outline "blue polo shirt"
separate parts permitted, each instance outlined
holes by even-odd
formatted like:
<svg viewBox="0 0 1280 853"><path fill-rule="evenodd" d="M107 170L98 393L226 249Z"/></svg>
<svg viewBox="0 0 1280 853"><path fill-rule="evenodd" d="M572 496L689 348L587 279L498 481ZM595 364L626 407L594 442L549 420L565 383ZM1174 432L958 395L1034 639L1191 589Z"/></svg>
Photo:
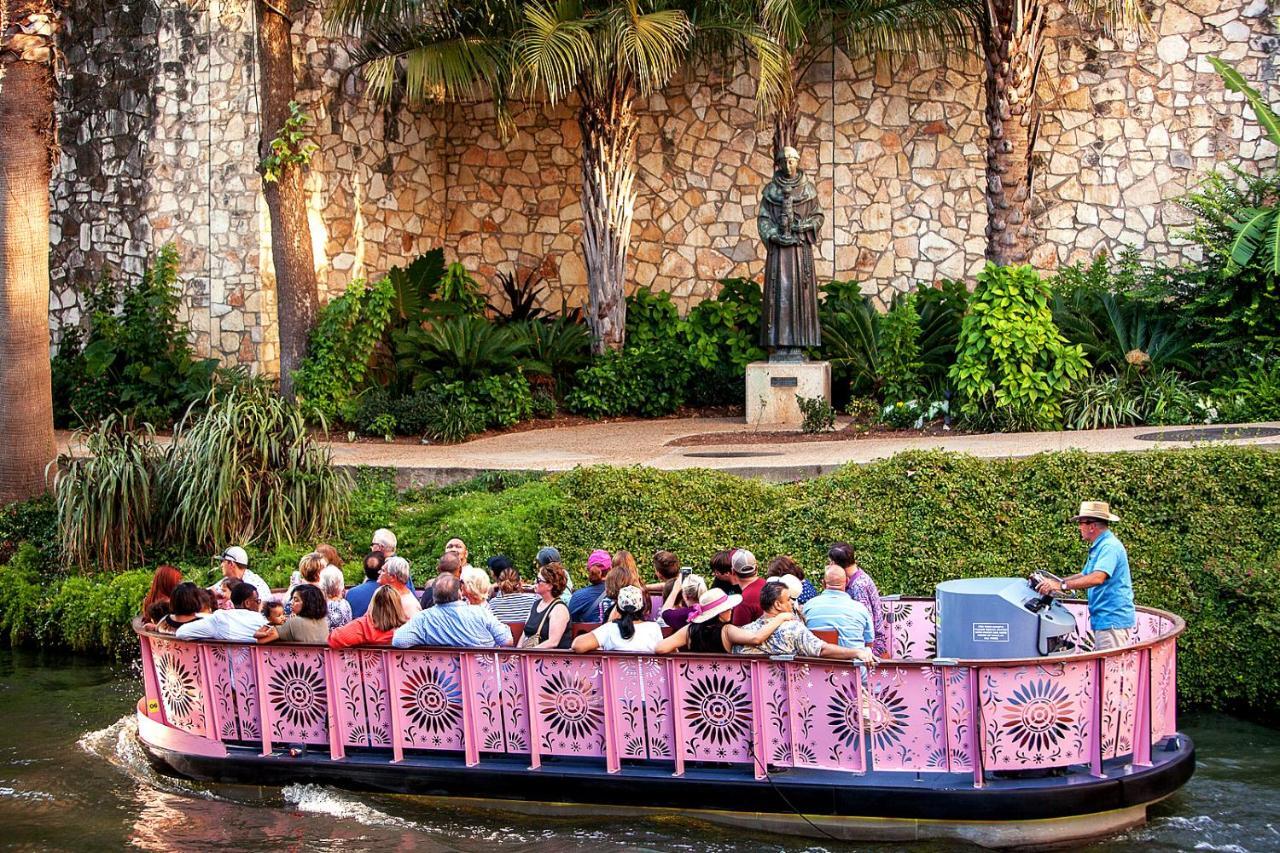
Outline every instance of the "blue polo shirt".
<svg viewBox="0 0 1280 853"><path fill-rule="evenodd" d="M365 615L369 607L372 598L379 587L377 580L365 580L364 582L347 590L346 598L351 608L353 620Z"/></svg>
<svg viewBox="0 0 1280 853"><path fill-rule="evenodd" d="M1136 627L1136 616L1130 570L1126 549L1115 535L1107 529L1091 545L1087 561L1081 572L1086 576L1098 570L1107 575L1107 580L1101 584L1088 589L1088 603L1092 630L1126 629Z"/></svg>
<svg viewBox="0 0 1280 853"><path fill-rule="evenodd" d="M838 645L847 648L868 648L874 641L873 621L870 613L862 603L854 600L846 591L827 589L808 601L803 608L805 620L809 629L835 629L838 637Z"/></svg>

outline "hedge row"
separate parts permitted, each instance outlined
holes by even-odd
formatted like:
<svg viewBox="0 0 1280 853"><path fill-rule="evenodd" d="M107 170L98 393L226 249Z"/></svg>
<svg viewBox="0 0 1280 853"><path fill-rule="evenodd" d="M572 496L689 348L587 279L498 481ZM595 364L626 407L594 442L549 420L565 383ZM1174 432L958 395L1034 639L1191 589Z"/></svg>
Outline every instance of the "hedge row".
<svg viewBox="0 0 1280 853"><path fill-rule="evenodd" d="M361 552L373 527L385 522L396 531L418 577L425 577L449 535L466 539L475 560L502 551L527 568L538 546L556 544L579 580L589 550L628 548L646 569L650 553L671 548L687 563L702 567L714 551L732 545L750 548L763 560L780 553L792 554L816 579L829 541L850 540L883 593L928 594L938 581L956 577L1025 575L1038 568L1066 574L1078 570L1086 554L1074 526L1065 522L1082 498L1108 499L1122 519L1114 528L1129 549L1138 601L1182 614L1189 626L1180 649L1180 691L1185 702L1275 718L1280 684L1274 665L1280 649L1280 454L1246 448L1212 448L1105 455L1069 452L993 462L955 454L911 452L869 466L850 466L818 479L782 486L706 471L665 472L644 468L585 468L504 488L501 482L477 491L409 494L395 501L385 486L366 480L351 530L339 540L344 553ZM0 629L13 640L33 639L83 648L127 649L127 620L146 585L146 574L136 572L105 579L73 578L41 585L33 549L27 549L0 571ZM267 580L283 581L295 552L266 555ZM75 605L82 600L99 612L87 614Z"/></svg>

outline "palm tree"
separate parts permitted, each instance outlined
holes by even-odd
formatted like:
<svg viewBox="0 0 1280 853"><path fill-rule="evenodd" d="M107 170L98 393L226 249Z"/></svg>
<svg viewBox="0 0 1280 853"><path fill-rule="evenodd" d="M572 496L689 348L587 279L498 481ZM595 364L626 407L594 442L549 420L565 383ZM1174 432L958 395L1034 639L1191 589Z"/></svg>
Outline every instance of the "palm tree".
<svg viewBox="0 0 1280 853"><path fill-rule="evenodd" d="M811 64L828 50L838 46L850 54L871 54L891 52L920 53L967 45L971 40L979 13L976 0L760 0L760 19L789 59L788 74L781 89L781 98L773 117L775 159L784 147L795 147L798 118L797 88Z"/></svg>
<svg viewBox="0 0 1280 853"><path fill-rule="evenodd" d="M293 398L293 374L305 356L308 336L318 311L317 281L301 163L284 162L278 170L264 173L263 189L271 224L271 247L276 280L278 326L280 337L280 374L281 392L288 400ZM258 87L261 106L260 156L265 159L270 155L273 141L286 132L287 123L294 117L295 81L291 42L291 21L279 5L268 0L257 0Z"/></svg>
<svg viewBox="0 0 1280 853"><path fill-rule="evenodd" d="M54 74L56 21L50 0L6 0L0 6L0 394L0 433L7 449L0 456L0 503L26 498L46 491L45 468L56 455L53 425L49 343L49 186L58 148L54 115L55 79Z"/></svg>
<svg viewBox="0 0 1280 853"><path fill-rule="evenodd" d="M778 99L785 63L775 43L750 17L726 2L709 3L684 0L492 0L477 3L455 0L328 0L331 23L361 28L367 40L357 57L374 96L385 100L399 86L411 101L493 100L497 105L501 131L512 131L505 105L508 99L541 98L554 104L575 95L581 138L583 246L590 302L587 318L597 352L622 346L625 335L625 275L635 199L636 100L665 86L689 59L752 55L758 63L757 102L763 116Z"/></svg>
<svg viewBox="0 0 1280 853"><path fill-rule="evenodd" d="M986 259L1002 265L1028 263L1036 238L1031 209L1035 164L1033 153L1040 126L1041 114L1037 91L1046 43L1045 30L1049 0L987 0L979 27L979 37L985 58L986 119L988 127L986 187L988 214ZM1137 0L1075 0L1070 4L1093 21L1103 18L1109 31L1145 28L1146 20Z"/></svg>

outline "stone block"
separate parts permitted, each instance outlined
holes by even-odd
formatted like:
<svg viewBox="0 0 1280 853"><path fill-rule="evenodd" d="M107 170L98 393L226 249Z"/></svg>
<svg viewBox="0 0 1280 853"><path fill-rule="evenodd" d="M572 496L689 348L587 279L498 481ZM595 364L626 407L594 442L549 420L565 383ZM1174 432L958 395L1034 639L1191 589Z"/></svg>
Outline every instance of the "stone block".
<svg viewBox="0 0 1280 853"><path fill-rule="evenodd" d="M831 399L831 362L755 362L748 364L746 372L746 419L749 424L761 427L798 427L803 420L796 397L820 397L829 403Z"/></svg>

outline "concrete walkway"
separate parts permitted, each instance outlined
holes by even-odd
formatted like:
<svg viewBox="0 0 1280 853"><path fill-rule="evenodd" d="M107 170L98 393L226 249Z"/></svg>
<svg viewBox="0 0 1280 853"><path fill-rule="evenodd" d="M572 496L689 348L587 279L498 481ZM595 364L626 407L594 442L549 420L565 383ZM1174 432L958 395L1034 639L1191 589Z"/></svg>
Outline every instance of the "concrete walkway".
<svg viewBox="0 0 1280 853"><path fill-rule="evenodd" d="M938 449L991 458L1021 457L1041 452L1079 449L1088 452L1136 451L1210 444L1248 444L1280 449L1280 422L1225 427L1273 429L1276 435L1211 441L1186 441L1187 433L1197 427L1142 427L1092 431L932 436L908 434L866 437L853 440L786 443L734 443L734 436L755 431L740 418L682 418L639 421L611 422L509 433L453 445L400 444L369 440L330 443L336 464L394 467L401 488L455 482L491 470L564 470L597 464L650 466L661 469L708 468L783 483L823 474L850 462L867 463L910 449ZM724 432L725 444L693 446L669 446L681 436ZM59 452L67 452L70 434L59 433ZM1142 441L1139 436L1158 437Z"/></svg>

